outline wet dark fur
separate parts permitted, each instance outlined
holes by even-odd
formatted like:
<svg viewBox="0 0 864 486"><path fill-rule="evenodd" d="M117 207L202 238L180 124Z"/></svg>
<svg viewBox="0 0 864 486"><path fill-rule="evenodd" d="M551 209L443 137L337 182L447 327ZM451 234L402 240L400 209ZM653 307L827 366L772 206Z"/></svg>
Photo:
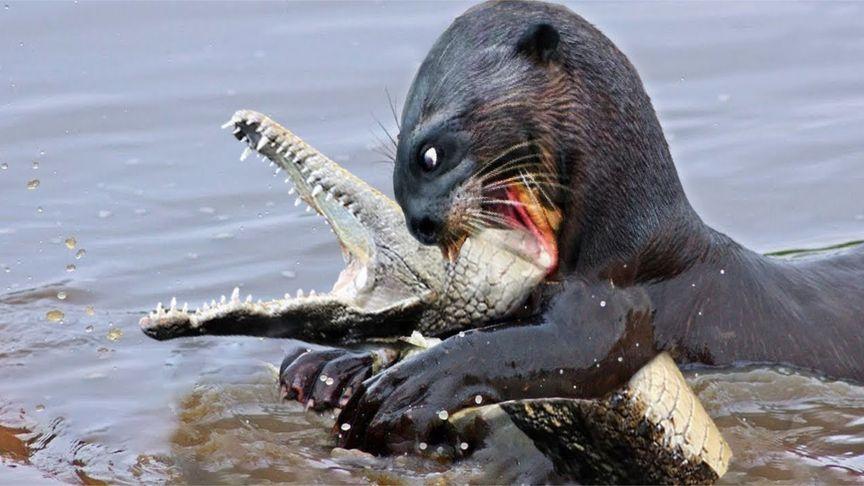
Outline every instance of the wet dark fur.
<svg viewBox="0 0 864 486"><path fill-rule="evenodd" d="M544 151L554 156L561 182L574 189L559 195L564 221L559 233L560 265L558 278L596 282L612 280L618 288L638 286L645 291L655 312L654 327L656 348L672 350L681 362L727 364L742 360L780 362L819 370L837 377L864 380L864 250L810 261L779 261L755 254L705 225L689 204L680 183L659 122L633 65L605 36L579 16L562 7L537 3L502 2L479 5L457 19L432 49L419 72L405 106L394 181L398 198L413 229L425 221L440 233L440 215L447 211L450 191L482 160L519 141L541 139ZM418 148L435 143L441 133L463 140L443 167L431 175L415 170ZM549 24L561 36L558 46L545 58L519 45L533 26ZM578 343L568 343L567 352L578 352Z"/></svg>
<svg viewBox="0 0 864 486"><path fill-rule="evenodd" d="M633 65L601 32L565 8L541 3L482 3L457 19L436 43L422 65L405 104L394 175L395 192L412 233L426 243L439 243L449 230L445 227L454 189L510 146L528 140L538 140L544 157L552 158L558 180L568 188L554 194L564 220L558 234L560 265L527 317L512 322L461 333L362 382L339 417L341 445L379 452L406 452L422 441L437 442L447 435L437 413L472 406L479 394L485 403L526 398L556 397L591 398L614 391L661 350L670 350L680 363L731 364L740 361L785 363L852 380L864 380L864 248L807 261L781 261L755 254L705 225L690 206L679 180L657 117ZM421 170L418 160L430 145L441 149L440 165L432 172ZM328 358L309 355L308 360L326 362Z"/></svg>

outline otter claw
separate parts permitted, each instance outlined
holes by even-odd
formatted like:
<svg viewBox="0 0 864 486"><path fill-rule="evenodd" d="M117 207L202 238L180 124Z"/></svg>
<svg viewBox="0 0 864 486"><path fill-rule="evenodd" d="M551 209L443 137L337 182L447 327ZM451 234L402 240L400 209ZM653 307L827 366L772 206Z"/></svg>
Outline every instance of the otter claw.
<svg viewBox="0 0 864 486"><path fill-rule="evenodd" d="M354 352L338 349L327 349L289 354L283 362L280 374L280 395L283 400L297 400L307 408L318 411L340 407L347 403L352 391L356 389L362 381L372 375L374 362L373 353L363 352Z"/></svg>

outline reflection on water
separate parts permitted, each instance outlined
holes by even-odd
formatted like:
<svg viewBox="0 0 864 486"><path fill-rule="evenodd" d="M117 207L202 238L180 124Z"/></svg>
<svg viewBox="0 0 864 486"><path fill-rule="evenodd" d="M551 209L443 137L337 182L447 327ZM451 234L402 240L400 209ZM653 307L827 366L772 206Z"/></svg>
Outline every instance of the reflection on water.
<svg viewBox="0 0 864 486"><path fill-rule="evenodd" d="M274 297L299 287L325 289L341 268L335 242L320 220L295 209L284 191L260 164L235 161L240 149L218 126L239 107L267 112L358 175L389 193L390 168L376 151L376 118L392 130L385 87L399 99L432 41L467 4L407 3L172 4L168 16L164 4L10 3L0 10L0 467L2 482L71 481L245 481L391 482L515 478L534 466L492 451L452 468L417 458L376 459L331 449L327 420L304 413L299 406L279 404L268 363L277 363L293 342L244 338L200 338L161 343L145 339L137 329L138 314L173 295L196 304L240 286L243 293ZM864 122L864 8L855 4L774 4L582 4L572 5L617 41L640 70L660 114L688 193L706 220L760 251L826 246L859 239L864 233L862 126ZM726 481L862 481L864 466L864 388L768 369L691 375L691 381L737 453Z"/></svg>

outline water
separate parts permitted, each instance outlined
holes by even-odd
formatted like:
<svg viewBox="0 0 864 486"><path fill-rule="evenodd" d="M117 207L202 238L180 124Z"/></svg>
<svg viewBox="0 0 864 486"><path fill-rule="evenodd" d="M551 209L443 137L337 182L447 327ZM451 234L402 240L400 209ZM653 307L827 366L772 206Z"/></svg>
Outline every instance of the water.
<svg viewBox="0 0 864 486"><path fill-rule="evenodd" d="M393 129L385 87L399 102L431 42L467 4L387 3L310 4L162 3L9 3L0 12L0 378L0 482L33 482L46 476L63 481L243 481L349 482L483 478L478 463L469 461L453 470L411 457L379 462L331 451L327 421L277 400L270 363L277 363L294 342L245 338L202 338L160 343L145 338L136 328L140 312L174 296L196 304L240 286L242 292L268 298L301 287L328 290L341 266L335 242L320 220L294 208L284 189L258 161L237 162L241 147L218 127L238 108L253 108L269 114L375 186L390 192L390 167L375 150L383 135L375 119ZM584 4L572 6L614 39L640 70L661 117L688 194L705 220L759 251L837 244L864 236L864 139L864 7L852 3L794 4L772 2L708 4ZM691 380L737 454L727 481L864 481L864 388L770 369L691 375ZM56 310L64 316L57 323L46 316Z"/></svg>

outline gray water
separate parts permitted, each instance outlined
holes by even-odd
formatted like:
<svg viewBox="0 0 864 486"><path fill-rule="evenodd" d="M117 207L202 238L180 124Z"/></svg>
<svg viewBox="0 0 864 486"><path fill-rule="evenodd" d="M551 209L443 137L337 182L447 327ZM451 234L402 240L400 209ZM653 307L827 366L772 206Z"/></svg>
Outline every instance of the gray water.
<svg viewBox="0 0 864 486"><path fill-rule="evenodd" d="M241 146L218 127L239 107L264 111L372 184L389 193L391 168L375 150L384 136L376 121L394 129L385 88L400 102L419 63L438 34L468 3L10 3L0 6L0 391L0 483L53 479L69 482L256 481L337 482L472 480L479 471L469 461L448 472L439 465L411 459L373 463L371 470L332 456L326 420L303 412L299 404L279 404L269 363L277 363L293 342L244 338L199 338L160 343L147 339L136 329L140 313L173 295L196 304L241 286L242 292L270 298L298 288L329 289L342 265L335 241L319 219L296 209L284 189L259 162L237 162ZM706 221L759 251L832 245L864 236L864 6L850 3L772 3L591 3L571 5L610 36L637 65L660 116L688 194ZM691 375L690 379L737 454L727 481L864 481L864 388L772 369ZM63 322L52 322L45 314L62 310Z"/></svg>

